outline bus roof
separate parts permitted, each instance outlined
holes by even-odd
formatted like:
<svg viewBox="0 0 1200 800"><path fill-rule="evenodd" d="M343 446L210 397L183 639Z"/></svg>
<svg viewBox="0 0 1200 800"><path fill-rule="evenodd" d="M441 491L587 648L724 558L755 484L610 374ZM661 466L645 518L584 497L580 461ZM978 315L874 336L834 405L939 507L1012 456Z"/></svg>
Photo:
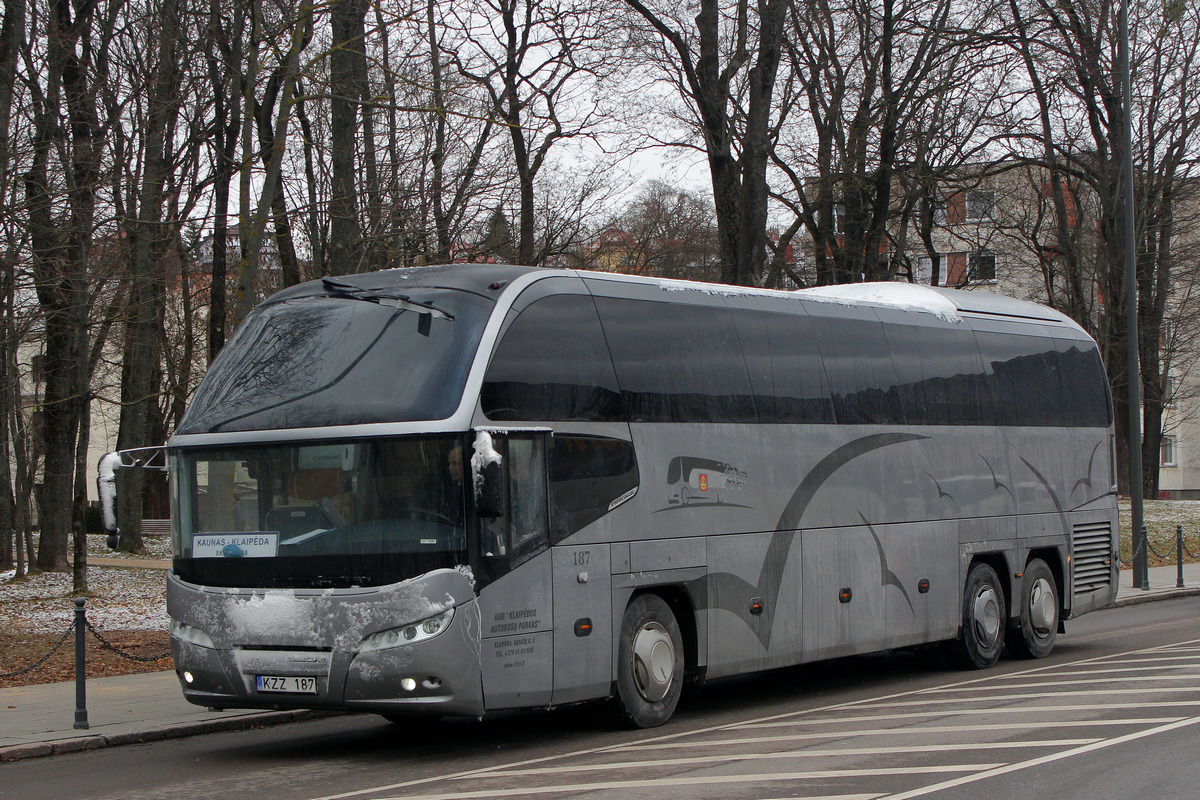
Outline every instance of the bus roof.
<svg viewBox="0 0 1200 800"><path fill-rule="evenodd" d="M505 264L453 264L400 268L343 276L339 278L367 290L401 289L405 286L435 287L472 291L495 297L498 290L526 275L538 273L547 277L554 275L573 275L581 278L656 286L665 292L696 292L725 297L753 296L857 306L868 306L928 313L949 321L957 321L962 313L989 315L1061 323L1072 322L1065 315L1047 306L985 291L928 287L899 281L847 284L786 291L592 271L528 267ZM321 281L316 280L289 287L271 297L270 301L281 300L327 293Z"/></svg>

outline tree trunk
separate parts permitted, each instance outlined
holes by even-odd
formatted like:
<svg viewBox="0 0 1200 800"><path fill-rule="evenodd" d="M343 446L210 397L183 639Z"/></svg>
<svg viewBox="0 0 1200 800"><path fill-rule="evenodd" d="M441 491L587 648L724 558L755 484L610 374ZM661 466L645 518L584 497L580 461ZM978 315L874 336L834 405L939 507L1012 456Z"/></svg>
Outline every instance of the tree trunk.
<svg viewBox="0 0 1200 800"><path fill-rule="evenodd" d="M331 150L330 155L332 180L330 210L332 226L330 238L330 273L336 275L359 273L363 268L362 235L358 217L355 145L358 140L357 113L359 106L358 61L363 44L361 34L366 7L365 0L335 0L330 11L332 42L330 61Z"/></svg>
<svg viewBox="0 0 1200 800"><path fill-rule="evenodd" d="M61 96L70 124L67 132L52 124L47 112L39 116L33 165L25 180L30 206L31 239L38 298L45 315L46 379L43 416L44 444L43 487L40 498L38 565L42 570L68 571L67 553L72 521L76 443L85 399L87 320L88 315L87 272L95 212L95 193L102 142L93 93L89 84L91 15L95 8L87 3L78 7L78 18L71 20L72 7L59 1L49 16L47 71L61 87ZM67 196L68 219L65 226L52 219L47 172L48 156L65 150L70 160Z"/></svg>
<svg viewBox="0 0 1200 800"><path fill-rule="evenodd" d="M163 218L164 188L171 169L167 135L179 113L179 87L180 73L177 44L181 33L178 0L163 0L159 10L160 29L158 54L145 129L146 145L138 203L138 218L134 225L134 252L130 281L133 312L127 331L118 444L120 450L149 446L150 420L161 391L158 367L161 351L160 329L165 303L162 261L171 233ZM124 552L145 553L145 546L141 536L145 480L142 469L118 471L119 525L118 549Z"/></svg>

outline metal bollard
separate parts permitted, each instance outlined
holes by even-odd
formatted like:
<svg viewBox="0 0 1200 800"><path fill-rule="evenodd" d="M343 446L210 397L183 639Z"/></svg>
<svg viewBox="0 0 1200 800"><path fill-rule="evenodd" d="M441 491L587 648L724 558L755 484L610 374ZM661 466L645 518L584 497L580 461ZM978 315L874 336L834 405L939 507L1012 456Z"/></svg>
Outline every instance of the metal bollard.
<svg viewBox="0 0 1200 800"><path fill-rule="evenodd" d="M1184 552L1182 526L1181 524L1177 526L1177 588L1184 588L1184 562L1183 560Z"/></svg>
<svg viewBox="0 0 1200 800"><path fill-rule="evenodd" d="M75 617L75 652L76 705L74 721L74 728L81 730L89 729L88 716L86 706L85 641L86 624L85 599L76 598L74 602L76 606Z"/></svg>
<svg viewBox="0 0 1200 800"><path fill-rule="evenodd" d="M1148 529L1146 523L1140 526L1140 537L1137 544L1140 549L1142 561L1142 567L1140 572L1136 565L1134 570L1135 580L1135 587L1144 590L1149 590L1148 568L1147 568L1149 556Z"/></svg>

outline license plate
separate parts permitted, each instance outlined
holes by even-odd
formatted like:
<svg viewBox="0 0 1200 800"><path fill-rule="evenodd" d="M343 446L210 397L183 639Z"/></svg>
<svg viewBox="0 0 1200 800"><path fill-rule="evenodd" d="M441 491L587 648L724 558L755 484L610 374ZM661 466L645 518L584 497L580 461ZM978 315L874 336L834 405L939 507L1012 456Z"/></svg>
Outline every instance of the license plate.
<svg viewBox="0 0 1200 800"><path fill-rule="evenodd" d="M273 676L257 675L256 679L257 691L262 692L317 694L317 681L315 677L282 676Z"/></svg>

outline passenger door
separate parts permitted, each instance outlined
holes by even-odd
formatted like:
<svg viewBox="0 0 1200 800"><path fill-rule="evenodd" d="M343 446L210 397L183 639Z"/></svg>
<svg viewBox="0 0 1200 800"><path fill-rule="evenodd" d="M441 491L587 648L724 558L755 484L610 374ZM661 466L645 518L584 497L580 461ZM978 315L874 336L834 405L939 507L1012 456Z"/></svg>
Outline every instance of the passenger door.
<svg viewBox="0 0 1200 800"><path fill-rule="evenodd" d="M481 567L491 582L480 592L483 689L487 709L550 705L554 651L553 572L548 543L548 526L544 435L493 433L493 447L501 459L503 475L503 514L495 519L480 519L478 545Z"/></svg>

